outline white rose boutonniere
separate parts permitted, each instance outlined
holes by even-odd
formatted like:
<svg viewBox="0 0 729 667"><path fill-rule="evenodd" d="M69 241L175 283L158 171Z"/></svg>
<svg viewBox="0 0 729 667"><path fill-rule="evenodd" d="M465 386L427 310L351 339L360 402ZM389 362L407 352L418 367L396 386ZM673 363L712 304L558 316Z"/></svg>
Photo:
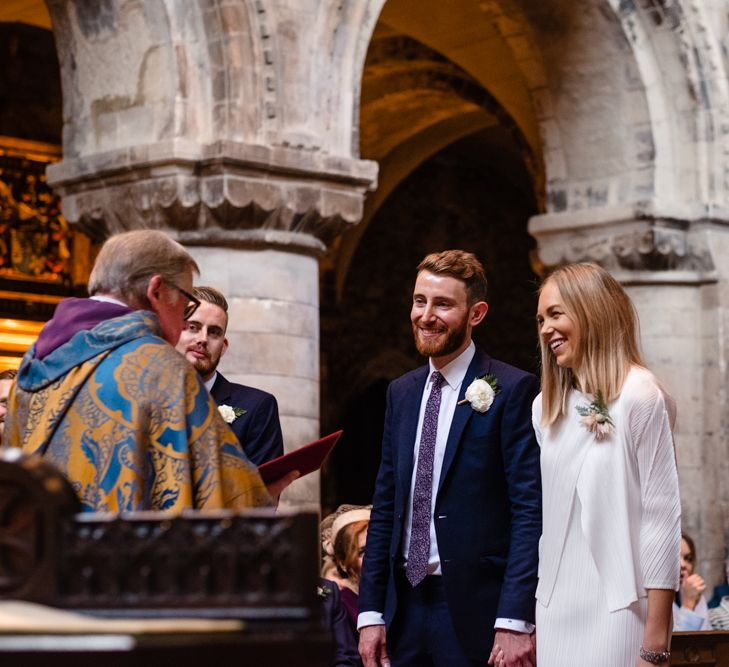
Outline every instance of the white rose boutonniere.
<svg viewBox="0 0 729 667"><path fill-rule="evenodd" d="M224 421L229 424L239 417L247 412L245 409L239 407L235 407L228 405L224 404L217 407Z"/></svg>
<svg viewBox="0 0 729 667"><path fill-rule="evenodd" d="M476 378L468 387L465 393L465 399L459 402L458 406L469 402L474 410L480 413L485 413L490 409L495 397L500 391L496 377L490 374L487 374L479 378Z"/></svg>

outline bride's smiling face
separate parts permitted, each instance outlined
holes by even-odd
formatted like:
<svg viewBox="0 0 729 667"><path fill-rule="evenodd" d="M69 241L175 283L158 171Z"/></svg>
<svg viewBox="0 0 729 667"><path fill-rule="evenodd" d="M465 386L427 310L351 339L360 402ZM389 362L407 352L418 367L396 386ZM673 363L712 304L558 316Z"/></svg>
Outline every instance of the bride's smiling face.
<svg viewBox="0 0 729 667"><path fill-rule="evenodd" d="M544 343L551 351L555 358L556 363L561 367L574 369L580 342L580 334L578 325L567 313L563 299L557 286L551 281L547 281L541 289L538 303L537 320L540 335Z"/></svg>

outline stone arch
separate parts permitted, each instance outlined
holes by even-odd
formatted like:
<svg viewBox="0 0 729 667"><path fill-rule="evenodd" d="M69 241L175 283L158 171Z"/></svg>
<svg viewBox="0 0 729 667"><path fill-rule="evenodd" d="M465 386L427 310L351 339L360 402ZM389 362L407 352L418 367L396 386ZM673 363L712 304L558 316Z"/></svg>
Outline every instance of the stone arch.
<svg viewBox="0 0 729 667"><path fill-rule="evenodd" d="M380 167L378 188L366 201L362 222L344 235L336 250L335 286L337 298L341 298L344 282L358 244L380 206L403 179L419 165L449 144L488 127L499 126L521 154L538 191L542 183L540 165L521 129L489 91L483 88L470 74L443 55L406 35L381 34L373 39L367 57L363 79L360 124L361 151L364 156L378 161Z"/></svg>
<svg viewBox="0 0 729 667"><path fill-rule="evenodd" d="M729 108L729 89L721 59L721 47L712 37L707 9L700 3L659 0L638 4L609 0L609 4L618 17L633 48L644 85L656 147L656 200L672 203L682 189L690 197L709 203L725 199L725 179L716 179L714 175L727 173L726 157L722 155L722 141L713 141L722 134L718 116Z"/></svg>
<svg viewBox="0 0 729 667"><path fill-rule="evenodd" d="M462 68L492 94L515 121L532 147L536 161L544 160L545 189L544 212L553 212L632 205L636 202L664 208L673 206L679 193L691 187L693 195L705 201L724 200L724 178L717 183L715 175L727 172L721 142L711 142L721 131L717 116L727 107L727 88L719 49L708 27L708 10L699 3L659 0L634 1L598 0L580 3L552 0L536 4L522 0L489 0L469 6L465 3L450 4L447 12L430 1L415 8L410 0L389 0L382 9L381 24L406 34L443 54ZM498 77L483 61L502 60ZM462 28L464 40L454 39L455 26Z"/></svg>

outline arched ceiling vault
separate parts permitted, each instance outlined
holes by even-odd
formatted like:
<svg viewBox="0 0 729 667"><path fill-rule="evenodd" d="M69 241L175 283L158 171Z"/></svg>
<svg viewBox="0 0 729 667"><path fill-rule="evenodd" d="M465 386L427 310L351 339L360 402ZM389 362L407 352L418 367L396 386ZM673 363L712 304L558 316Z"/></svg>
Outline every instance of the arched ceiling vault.
<svg viewBox="0 0 729 667"><path fill-rule="evenodd" d="M461 67L437 51L414 39L382 24L378 24L365 61L360 102L360 153L362 157L377 160L380 168L377 189L367 200L362 222L344 235L336 244L330 256L335 262L337 296L341 297L345 278L356 249L370 222L380 206L399 183L427 159L453 142L486 128L498 126L512 142L532 172L534 183L541 182L530 144L516 123L490 92Z"/></svg>

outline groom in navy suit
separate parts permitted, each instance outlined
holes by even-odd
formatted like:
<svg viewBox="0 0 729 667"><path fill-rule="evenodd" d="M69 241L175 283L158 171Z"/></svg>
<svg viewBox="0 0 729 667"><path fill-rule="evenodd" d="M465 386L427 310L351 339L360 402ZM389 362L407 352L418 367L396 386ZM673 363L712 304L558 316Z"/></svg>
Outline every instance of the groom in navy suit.
<svg viewBox="0 0 729 667"><path fill-rule="evenodd" d="M218 290L211 287L197 287L192 291L201 304L186 322L176 347L196 369L218 406L223 408L222 414L237 437L248 458L257 466L283 454L283 442L276 399L273 395L255 388L230 382L216 370L220 360L228 347L226 332L228 320L228 302Z"/></svg>
<svg viewBox="0 0 729 667"><path fill-rule="evenodd" d="M541 487L538 449L531 423L531 404L539 389L536 377L489 357L472 343L471 332L487 315L486 280L483 268L475 256L458 249L427 256L418 267L411 316L416 348L430 363L395 380L388 389L381 464L376 484L366 544L359 599L360 652L366 667L379 665L456 667L488 663L501 667L531 667L536 664L532 640L541 517Z"/></svg>

